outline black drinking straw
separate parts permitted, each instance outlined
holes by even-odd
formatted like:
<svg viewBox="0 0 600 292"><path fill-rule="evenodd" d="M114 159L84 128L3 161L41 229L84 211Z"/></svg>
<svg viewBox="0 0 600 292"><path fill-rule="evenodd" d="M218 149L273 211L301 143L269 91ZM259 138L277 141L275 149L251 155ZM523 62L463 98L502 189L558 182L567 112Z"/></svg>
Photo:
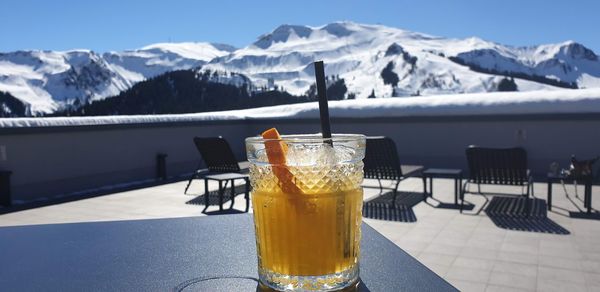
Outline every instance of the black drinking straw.
<svg viewBox="0 0 600 292"><path fill-rule="evenodd" d="M328 108L328 104L326 92L326 85L324 69L324 65L323 61L315 61L314 64L316 80L318 100L319 100L320 122L321 123L322 135L324 142L328 144L333 146L330 121ZM338 206L343 206L346 200L346 196L337 196L337 202ZM350 256L349 245L344 245L344 256ZM344 222L343 217L338 217L338 226L344 226ZM350 232L345 232L345 241L350 243Z"/></svg>
<svg viewBox="0 0 600 292"><path fill-rule="evenodd" d="M315 61L314 64L316 81L320 115L320 119L322 135L326 143L332 144L332 138L328 107L328 104L326 90L326 83L325 78L324 65L323 61Z"/></svg>

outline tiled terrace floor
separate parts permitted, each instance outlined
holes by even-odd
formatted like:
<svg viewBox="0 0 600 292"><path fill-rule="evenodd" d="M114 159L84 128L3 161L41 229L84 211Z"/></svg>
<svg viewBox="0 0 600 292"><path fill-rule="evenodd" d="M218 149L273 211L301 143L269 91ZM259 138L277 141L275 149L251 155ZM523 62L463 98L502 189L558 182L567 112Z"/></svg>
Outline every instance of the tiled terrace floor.
<svg viewBox="0 0 600 292"><path fill-rule="evenodd" d="M579 212L578 207L583 209L583 203L575 197L573 186L567 186L569 199L560 185L554 185L553 211L548 213L547 218L528 221L492 215L493 211L476 213L486 200L479 195L467 195L467 200L475 204L474 209L461 215L456 209L436 208L437 202L429 199L429 204L419 203L406 210L413 222L397 222L369 219L365 221L438 274L463 291L600 291L600 219L577 219L569 217L569 212ZM193 216L203 216L201 205L185 204L195 196L183 195L186 181L171 184L125 192L0 215L0 226L158 218ZM434 199L447 203L453 202L453 184L451 180L435 179ZM399 184L402 192L422 192L421 179L410 179ZM540 199L546 200L546 184L537 183L535 187L535 196ZM365 191L365 201L377 197L379 189L368 187ZM600 188L594 187L593 192L595 209L600 209ZM491 187L483 190L510 192L520 192L520 188L501 188ZM198 181L192 185L191 193L201 193L202 183ZM238 196L234 208L241 210L245 207L242 196ZM504 225L529 231L508 230L497 225ZM377 181L366 181L366 186L375 186ZM211 207L207 211L215 211L217 207ZM579 197L584 193L580 186Z"/></svg>

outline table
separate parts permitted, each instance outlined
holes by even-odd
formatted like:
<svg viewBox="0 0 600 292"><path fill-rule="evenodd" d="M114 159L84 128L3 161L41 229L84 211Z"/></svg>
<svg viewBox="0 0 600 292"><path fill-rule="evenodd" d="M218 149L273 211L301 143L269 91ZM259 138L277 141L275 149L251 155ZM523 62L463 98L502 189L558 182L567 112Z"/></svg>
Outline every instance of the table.
<svg viewBox="0 0 600 292"><path fill-rule="evenodd" d="M547 176L547 209L551 211L552 205L552 183L560 183L562 180L566 183L572 183L575 181L584 183L584 208L587 208L587 214L591 214L592 198L592 177L582 178L577 179L561 174L557 174L549 173Z"/></svg>
<svg viewBox="0 0 600 292"><path fill-rule="evenodd" d="M462 169L452 169L434 168L430 168L423 171L422 176L423 174L424 185L427 185L426 181L429 177L429 192L425 191L429 197L433 197L433 178L449 178L454 179L454 202L457 207L458 205L458 199L459 195L462 191Z"/></svg>
<svg viewBox="0 0 600 292"><path fill-rule="evenodd" d="M223 211L223 198L226 187L228 182L232 183L231 184L231 207L233 207L234 199L235 195L235 181L240 179L245 181L245 192L246 208L246 212L250 211L249 210L249 187L250 189L249 175L244 173L219 173L215 174L208 174L203 177L204 178L205 194L204 192L205 202L205 211L209 205L209 199L208 180L213 180L218 182L219 208L219 210ZM225 182L225 185L222 183Z"/></svg>
<svg viewBox="0 0 600 292"><path fill-rule="evenodd" d="M199 291L257 291L256 255L252 214L162 219L23 226L0 228L0 287L6 291L168 291L189 289ZM384 237L368 225L363 223L363 237L361 243L361 283L358 291L459 291Z"/></svg>

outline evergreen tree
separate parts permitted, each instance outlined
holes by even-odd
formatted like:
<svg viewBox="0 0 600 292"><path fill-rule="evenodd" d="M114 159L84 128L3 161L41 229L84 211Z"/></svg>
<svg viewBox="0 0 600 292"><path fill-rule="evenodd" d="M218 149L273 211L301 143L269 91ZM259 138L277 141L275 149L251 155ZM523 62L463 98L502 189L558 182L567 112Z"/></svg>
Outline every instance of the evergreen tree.
<svg viewBox="0 0 600 292"><path fill-rule="evenodd" d="M9 93L0 91L0 117L24 117L28 115L27 105L20 100L13 96Z"/></svg>
<svg viewBox="0 0 600 292"><path fill-rule="evenodd" d="M518 91L518 88L516 83L515 82L513 77L509 78L505 77L499 83L497 87L497 90L502 92L513 91Z"/></svg>
<svg viewBox="0 0 600 292"><path fill-rule="evenodd" d="M166 114L217 111L306 102L312 100L307 96L295 96L286 92L276 91L269 91L265 88L260 92L250 92L251 85L247 83L239 87L232 85L210 81L210 76L219 76L216 71L199 74L191 70L182 70L169 72L138 83L129 89L116 96L92 102L77 108L73 107L50 115L51 116L81 116L147 114ZM227 76L225 72L222 76ZM343 92L345 93L345 84Z"/></svg>
<svg viewBox="0 0 600 292"><path fill-rule="evenodd" d="M367 97L370 98L376 98L375 93L373 88L372 93Z"/></svg>
<svg viewBox="0 0 600 292"><path fill-rule="evenodd" d="M343 100L347 91L347 87L346 87L344 79L338 79L330 85L327 89L327 96L328 100Z"/></svg>

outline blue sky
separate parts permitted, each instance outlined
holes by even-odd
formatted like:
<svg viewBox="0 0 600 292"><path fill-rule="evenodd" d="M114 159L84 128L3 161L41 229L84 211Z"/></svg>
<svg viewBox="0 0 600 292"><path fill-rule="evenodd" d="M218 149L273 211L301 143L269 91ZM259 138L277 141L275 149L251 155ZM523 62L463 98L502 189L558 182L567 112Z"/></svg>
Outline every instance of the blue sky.
<svg viewBox="0 0 600 292"><path fill-rule="evenodd" d="M340 20L348 20L362 23L381 24L434 35L450 37L463 37L476 36L508 45L529 45L574 40L580 42L600 54L600 1L594 0L517 0L490 1L484 0L444 0L434 1L420 0L370 1L339 0L303 1L241 1L219 0L205 1L179 0L147 1L131 0L76 1L70 0L2 0L0 12L0 51L10 51L22 49L64 50L76 48L88 48L100 52L137 48L156 42L206 41L225 43L240 47L250 44L260 35L271 31L281 24L303 24L316 26Z"/></svg>

